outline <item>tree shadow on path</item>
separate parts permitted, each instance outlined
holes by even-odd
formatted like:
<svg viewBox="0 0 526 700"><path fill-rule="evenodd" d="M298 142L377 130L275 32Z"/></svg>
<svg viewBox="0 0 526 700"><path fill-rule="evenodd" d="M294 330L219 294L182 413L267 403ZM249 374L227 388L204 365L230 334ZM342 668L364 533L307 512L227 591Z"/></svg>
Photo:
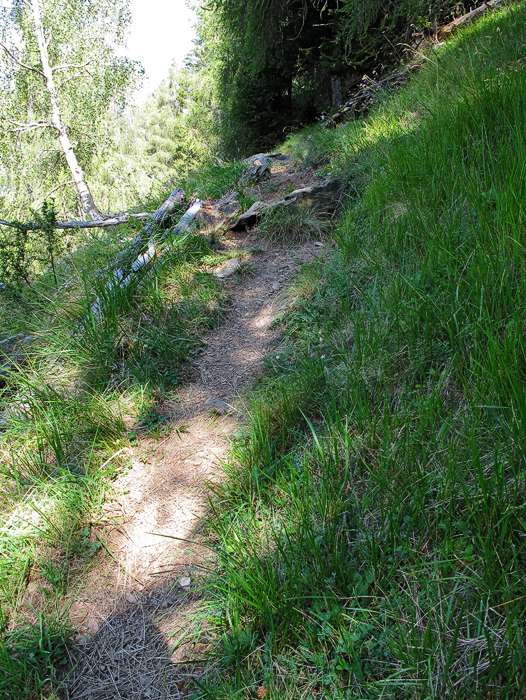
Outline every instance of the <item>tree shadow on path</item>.
<svg viewBox="0 0 526 700"><path fill-rule="evenodd" d="M151 589L126 595L112 615L105 619L97 631L91 635L84 635L70 652L71 669L62 682L61 693L66 700L174 700L188 696L190 682L200 675L198 664L189 660L199 655L199 645L193 641L192 626L197 630L196 617L198 598L196 593L182 589L175 580Z"/></svg>

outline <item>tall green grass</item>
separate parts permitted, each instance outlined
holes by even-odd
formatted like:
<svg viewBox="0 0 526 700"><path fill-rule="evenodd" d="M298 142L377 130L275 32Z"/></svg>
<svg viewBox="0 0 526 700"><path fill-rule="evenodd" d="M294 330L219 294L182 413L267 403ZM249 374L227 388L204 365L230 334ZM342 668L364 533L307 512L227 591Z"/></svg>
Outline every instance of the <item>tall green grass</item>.
<svg viewBox="0 0 526 700"><path fill-rule="evenodd" d="M521 698L525 696L526 445L526 271L525 267L526 193L526 5L522 2L479 21L427 56L425 67L399 95L385 99L368 119L331 131L318 127L296 137L290 147L313 161L325 152L331 170L348 179L350 197L336 234L336 254L310 269L285 324L286 344L271 360L270 375L255 394L246 435L234 446L225 484L215 489L211 535L219 560L219 572L210 582L209 617L216 634L216 670L199 683L198 697L218 698L372 698Z"/></svg>

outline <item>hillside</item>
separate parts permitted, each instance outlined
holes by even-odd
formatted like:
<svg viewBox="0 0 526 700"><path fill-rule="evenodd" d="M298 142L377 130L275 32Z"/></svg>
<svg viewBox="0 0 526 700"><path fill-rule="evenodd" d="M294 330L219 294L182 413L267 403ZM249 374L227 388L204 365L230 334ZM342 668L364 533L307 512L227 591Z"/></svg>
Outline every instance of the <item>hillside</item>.
<svg viewBox="0 0 526 700"><path fill-rule="evenodd" d="M334 235L335 253L305 269L295 285L294 309L285 319L283 347L271 358L269 375L254 396L247 436L237 442L227 468L228 480L218 491L210 537L219 555L220 571L210 582L210 617L217 629L217 672L205 682L200 698L262 697L280 698L519 697L524 696L524 408L524 226L525 68L526 7L522 4L487 17L428 54L425 67L397 96L387 96L368 118L331 131L317 126L288 141L291 154L345 177L350 191Z"/></svg>
<svg viewBox="0 0 526 700"><path fill-rule="evenodd" d="M429 43L405 86L379 93L369 113L336 126L326 120L296 131L277 148L262 179L246 177L247 161L216 163L186 175L180 183L187 202L175 209L165 232L156 231L156 261L130 285L108 286L114 261L142 227L138 222L92 233L21 288L0 291L2 334L11 338L1 376L0 699L207 698L211 699L522 698L525 694L525 488L526 400L524 227L526 223L526 3L521 1L485 14L441 43ZM282 203L313 186L340 192L336 211L316 211L309 192L290 206ZM195 199L203 203L196 224L180 236L172 226ZM269 206L247 227L232 224L257 201Z"/></svg>

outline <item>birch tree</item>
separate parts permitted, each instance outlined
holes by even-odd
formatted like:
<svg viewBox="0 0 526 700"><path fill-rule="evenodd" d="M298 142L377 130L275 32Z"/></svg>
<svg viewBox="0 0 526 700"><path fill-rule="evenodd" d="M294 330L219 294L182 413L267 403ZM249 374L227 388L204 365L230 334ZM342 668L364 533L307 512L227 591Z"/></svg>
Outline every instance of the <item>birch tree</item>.
<svg viewBox="0 0 526 700"><path fill-rule="evenodd" d="M118 55L129 21L128 0L14 0L0 14L0 72L3 77L3 94L0 98L0 152L3 168L3 187L0 191L0 206L10 214L27 216L27 208L37 208L47 197L54 199L61 215L77 214L83 218L98 219L100 215L88 183L90 166L96 155L108 147L109 123L123 107L127 93L139 74L137 66Z"/></svg>
<svg viewBox="0 0 526 700"><path fill-rule="evenodd" d="M73 180L81 207L85 215L92 219L100 218L100 213L96 206L89 188L82 168L79 163L62 117L59 102L59 98L54 76L55 72L61 70L61 66L52 67L49 60L48 45L44 31L42 9L40 0L30 0L31 9L34 23L34 30L39 52L41 67L50 103L50 119L51 125L55 130Z"/></svg>

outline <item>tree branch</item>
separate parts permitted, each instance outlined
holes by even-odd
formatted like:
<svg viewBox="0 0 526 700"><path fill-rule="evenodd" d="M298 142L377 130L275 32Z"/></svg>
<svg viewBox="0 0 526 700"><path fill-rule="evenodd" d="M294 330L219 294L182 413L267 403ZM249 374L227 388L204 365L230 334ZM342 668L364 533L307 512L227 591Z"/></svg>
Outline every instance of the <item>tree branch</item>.
<svg viewBox="0 0 526 700"><path fill-rule="evenodd" d="M21 67L25 69L36 73L42 77L45 77L43 72L38 68L29 65L19 60L13 52L2 42L0 42L0 46L4 51L11 59L15 63Z"/></svg>
<svg viewBox="0 0 526 700"><path fill-rule="evenodd" d="M14 128L8 130L15 133L25 133L36 129L43 128L48 128L52 129L56 128L50 123L45 121L38 121L26 123L20 122L8 119L3 120L9 124L13 125Z"/></svg>
<svg viewBox="0 0 526 700"><path fill-rule="evenodd" d="M438 31L438 38L441 40L449 35L462 26L473 21L480 16L490 10L498 8L499 6L503 4L503 0L489 0L480 6L465 14L457 18L448 24L442 27Z"/></svg>
<svg viewBox="0 0 526 700"><path fill-rule="evenodd" d="M117 269L114 270L112 277L106 285L105 295L96 299L90 308L97 321L102 317L107 300L107 294L111 293L114 289L128 286L132 280L134 274L142 271L155 261L159 253L158 246L162 245L168 238L179 236L186 232L192 224L202 207L202 202L198 199L190 206L174 228L164 232L158 241L153 239L154 227L162 225L166 218L173 210L176 205L182 201L183 194L181 190L176 189L152 216L150 222L144 226L131 244L116 260Z"/></svg>
<svg viewBox="0 0 526 700"><path fill-rule="evenodd" d="M66 70L75 69L85 69L89 64L90 66L91 61L82 64L76 63L68 63L55 66L52 67L52 71L55 72Z"/></svg>
<svg viewBox="0 0 526 700"><path fill-rule="evenodd" d="M152 213L141 212L143 213L127 213L111 215L103 219L90 221L76 220L56 222L53 227L59 230L75 230L95 228L107 228L120 225L135 220L141 221L151 219ZM29 231L42 230L42 224L37 222L19 222L0 219L0 226L22 229Z"/></svg>

